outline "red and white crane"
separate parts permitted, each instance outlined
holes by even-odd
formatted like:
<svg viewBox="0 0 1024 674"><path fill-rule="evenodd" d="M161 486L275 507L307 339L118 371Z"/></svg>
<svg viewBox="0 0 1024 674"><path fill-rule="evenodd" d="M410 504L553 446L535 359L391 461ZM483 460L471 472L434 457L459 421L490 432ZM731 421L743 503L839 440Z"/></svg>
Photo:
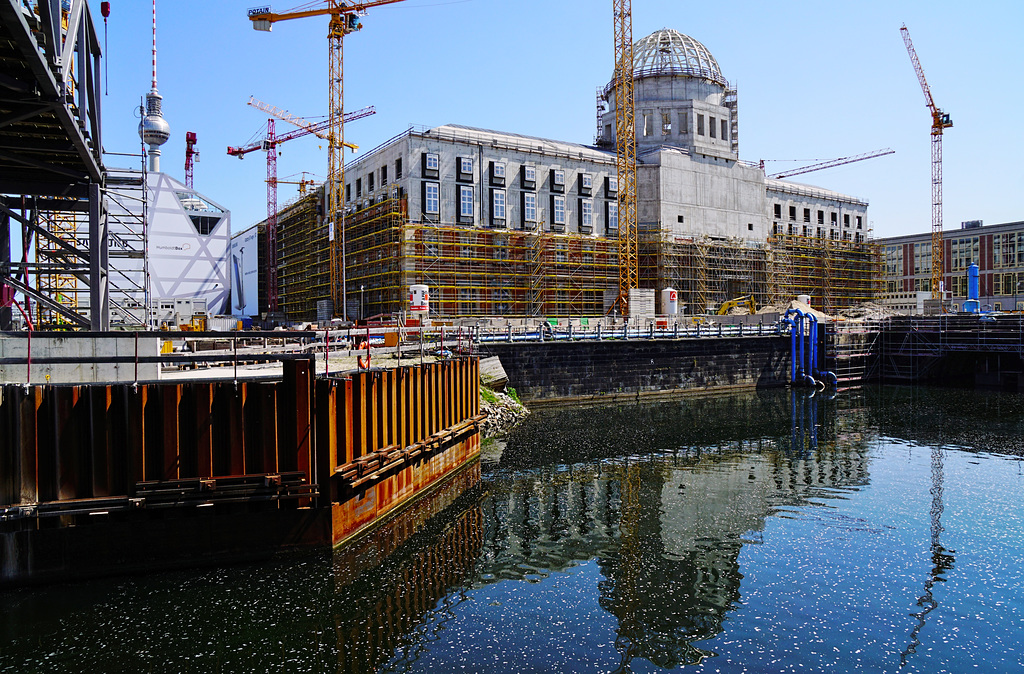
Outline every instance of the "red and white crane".
<svg viewBox="0 0 1024 674"><path fill-rule="evenodd" d="M199 152L193 149L197 142L197 136L195 132L186 132L185 169L185 183L187 188L193 189L194 162L199 162Z"/></svg>
<svg viewBox="0 0 1024 674"><path fill-rule="evenodd" d="M266 229L268 274L267 272L268 312L278 312L277 253L276 241L277 227L277 146L289 140L311 134L317 135L330 128L331 123L330 119L315 123L299 118L293 118L302 123L300 127L281 135L276 135L275 119L269 118L267 124L267 132L265 138L241 147L227 147L227 154L241 158L250 152L257 150L267 151L267 224ZM345 114L344 121L349 122L375 114L375 107L370 106Z"/></svg>

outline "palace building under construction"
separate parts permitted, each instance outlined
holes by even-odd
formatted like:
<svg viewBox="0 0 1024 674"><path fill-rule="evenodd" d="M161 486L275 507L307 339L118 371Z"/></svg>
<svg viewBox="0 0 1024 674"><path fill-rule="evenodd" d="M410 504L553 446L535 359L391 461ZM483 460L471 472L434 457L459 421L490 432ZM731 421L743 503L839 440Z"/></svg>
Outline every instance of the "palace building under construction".
<svg viewBox="0 0 1024 674"><path fill-rule="evenodd" d="M345 166L343 260L346 307L330 307L330 248L322 189L283 208L278 215L278 294L281 310L289 320L314 320L328 314L366 317L408 310L410 285L424 284L430 287L431 316L582 316L606 314L618 292L618 230L614 92L611 84L598 91L597 138L592 146L456 125L408 129ZM867 201L826 189L767 177L761 166L740 160L737 96L708 50L694 38L663 28L634 44L640 288L675 288L687 313L701 313L731 298L752 293L759 304L783 302L805 293L815 307L830 313L877 297L882 288L882 260L878 246L868 239Z"/></svg>

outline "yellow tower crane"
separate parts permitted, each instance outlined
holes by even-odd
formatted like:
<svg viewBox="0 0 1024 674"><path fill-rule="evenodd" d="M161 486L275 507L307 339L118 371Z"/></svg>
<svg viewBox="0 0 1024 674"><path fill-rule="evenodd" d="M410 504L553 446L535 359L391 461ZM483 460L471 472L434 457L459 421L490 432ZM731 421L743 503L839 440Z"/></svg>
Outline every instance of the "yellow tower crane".
<svg viewBox="0 0 1024 674"><path fill-rule="evenodd" d="M349 2L345 0L320 0L295 9L277 13L266 7L250 9L248 15L255 29L269 32L274 22L317 16L329 16L329 130L326 139L328 143L328 170L325 190L330 248L331 291L336 314L340 305L342 316L347 319L345 265L343 259L345 251L345 236L341 197L344 180L344 133L343 40L345 35L362 29L359 16L369 8L396 3L404 0L368 0L361 2Z"/></svg>
<svg viewBox="0 0 1024 674"><path fill-rule="evenodd" d="M943 224L942 203L942 142L943 130L953 126L950 116L936 106L922 67L918 58L907 28L904 24L900 29L902 37L923 91L932 119L931 135L932 159L932 269L931 287L932 299L942 299L943 260L944 254L942 235Z"/></svg>
<svg viewBox="0 0 1024 674"><path fill-rule="evenodd" d="M619 273L619 293L613 308L617 308L623 316L629 316L629 291L638 287L638 252L636 184L635 101L634 92L634 59L632 35L631 0L613 0L615 55L615 69L614 73L616 114L616 140Z"/></svg>

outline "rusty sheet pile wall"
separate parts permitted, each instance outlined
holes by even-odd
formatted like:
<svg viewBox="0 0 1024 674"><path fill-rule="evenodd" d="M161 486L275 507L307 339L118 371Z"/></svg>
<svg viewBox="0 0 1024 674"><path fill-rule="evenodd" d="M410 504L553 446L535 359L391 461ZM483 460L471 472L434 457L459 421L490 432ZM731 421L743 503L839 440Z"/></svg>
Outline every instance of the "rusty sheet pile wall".
<svg viewBox="0 0 1024 674"><path fill-rule="evenodd" d="M312 360L286 361L284 379L274 382L198 382L144 385L50 386L3 386L0 402L0 583L100 572L110 563L144 567L164 556L183 558L234 551L336 543L357 534L472 461L479 455L479 361L466 359L316 378ZM132 551L133 537L156 523L170 537L148 551ZM112 543L100 549L82 533ZM213 548L196 552L197 538ZM167 520L193 523L168 528ZM265 540L244 541L246 534Z"/></svg>

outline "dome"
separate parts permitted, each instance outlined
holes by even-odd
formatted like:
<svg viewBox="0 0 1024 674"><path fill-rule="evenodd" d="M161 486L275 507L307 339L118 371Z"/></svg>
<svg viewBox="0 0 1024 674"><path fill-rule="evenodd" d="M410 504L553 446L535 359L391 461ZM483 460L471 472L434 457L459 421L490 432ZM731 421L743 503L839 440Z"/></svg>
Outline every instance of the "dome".
<svg viewBox="0 0 1024 674"><path fill-rule="evenodd" d="M634 77L638 78L652 76L672 76L681 75L705 79L728 88L728 82L723 76L716 60L704 45L692 38L677 31L665 28L637 41L634 45Z"/></svg>

